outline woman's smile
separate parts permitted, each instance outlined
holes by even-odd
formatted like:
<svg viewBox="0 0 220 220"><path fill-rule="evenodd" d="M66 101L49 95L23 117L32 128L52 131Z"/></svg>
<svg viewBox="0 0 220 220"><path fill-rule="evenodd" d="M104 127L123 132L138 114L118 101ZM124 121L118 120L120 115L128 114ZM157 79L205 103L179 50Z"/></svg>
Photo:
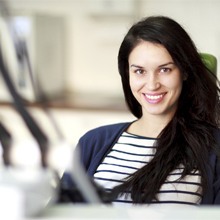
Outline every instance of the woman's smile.
<svg viewBox="0 0 220 220"><path fill-rule="evenodd" d="M151 94L143 93L144 96L146 101L151 104L156 104L161 102L166 94L167 93L155 94Z"/></svg>

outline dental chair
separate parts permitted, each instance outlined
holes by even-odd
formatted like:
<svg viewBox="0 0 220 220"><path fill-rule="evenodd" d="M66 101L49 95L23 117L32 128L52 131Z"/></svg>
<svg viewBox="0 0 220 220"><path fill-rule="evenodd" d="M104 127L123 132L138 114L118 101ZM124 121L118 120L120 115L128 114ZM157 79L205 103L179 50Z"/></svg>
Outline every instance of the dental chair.
<svg viewBox="0 0 220 220"><path fill-rule="evenodd" d="M212 72L217 76L217 58L213 55L206 53L200 53L201 58L204 63L208 69Z"/></svg>

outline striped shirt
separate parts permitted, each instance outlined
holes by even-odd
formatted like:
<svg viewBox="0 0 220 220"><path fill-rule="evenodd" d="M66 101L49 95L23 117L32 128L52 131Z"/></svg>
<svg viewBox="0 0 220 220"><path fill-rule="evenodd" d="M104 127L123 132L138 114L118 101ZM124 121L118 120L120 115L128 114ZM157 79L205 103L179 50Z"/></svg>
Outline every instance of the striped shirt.
<svg viewBox="0 0 220 220"><path fill-rule="evenodd" d="M124 179L148 163L154 157L156 150L156 138L149 138L135 135L124 132L120 137L111 150L106 156L103 161L98 167L94 175L95 182L104 187L107 191L111 191L112 188L122 183L123 183ZM153 203L161 205L168 204L176 205L180 204L185 205L196 205L200 203L202 198L201 187L201 177L197 171L193 172L182 179L180 179L183 169L184 168L180 166L173 171L172 171L165 182L161 187L158 193L158 201L152 202ZM129 192L125 195L120 196L112 203L115 204L129 205L133 204L131 197Z"/></svg>

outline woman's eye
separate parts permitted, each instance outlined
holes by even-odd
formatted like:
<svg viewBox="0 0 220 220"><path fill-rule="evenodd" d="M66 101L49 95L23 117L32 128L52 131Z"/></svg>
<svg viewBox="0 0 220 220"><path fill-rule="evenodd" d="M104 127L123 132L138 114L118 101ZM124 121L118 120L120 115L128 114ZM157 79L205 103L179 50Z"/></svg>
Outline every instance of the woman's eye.
<svg viewBox="0 0 220 220"><path fill-rule="evenodd" d="M162 68L161 67L160 72L165 73L170 72L172 70L169 68Z"/></svg>
<svg viewBox="0 0 220 220"><path fill-rule="evenodd" d="M136 69L135 72L137 74L143 74L145 72L141 69Z"/></svg>

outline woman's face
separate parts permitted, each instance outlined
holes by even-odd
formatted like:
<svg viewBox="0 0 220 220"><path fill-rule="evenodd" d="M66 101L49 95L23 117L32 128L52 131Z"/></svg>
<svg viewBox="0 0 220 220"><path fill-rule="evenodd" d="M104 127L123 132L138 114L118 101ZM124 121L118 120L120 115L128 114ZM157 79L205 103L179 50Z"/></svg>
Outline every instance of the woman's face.
<svg viewBox="0 0 220 220"><path fill-rule="evenodd" d="M148 115L154 115L163 116L171 118L174 114L177 108L177 104L181 93L182 87L183 78L181 73L179 69L174 62L172 58L166 49L166 48L159 44L152 43L147 41L141 41L131 52L128 60L129 66L129 70L130 86L133 94L142 107L143 116Z"/></svg>

